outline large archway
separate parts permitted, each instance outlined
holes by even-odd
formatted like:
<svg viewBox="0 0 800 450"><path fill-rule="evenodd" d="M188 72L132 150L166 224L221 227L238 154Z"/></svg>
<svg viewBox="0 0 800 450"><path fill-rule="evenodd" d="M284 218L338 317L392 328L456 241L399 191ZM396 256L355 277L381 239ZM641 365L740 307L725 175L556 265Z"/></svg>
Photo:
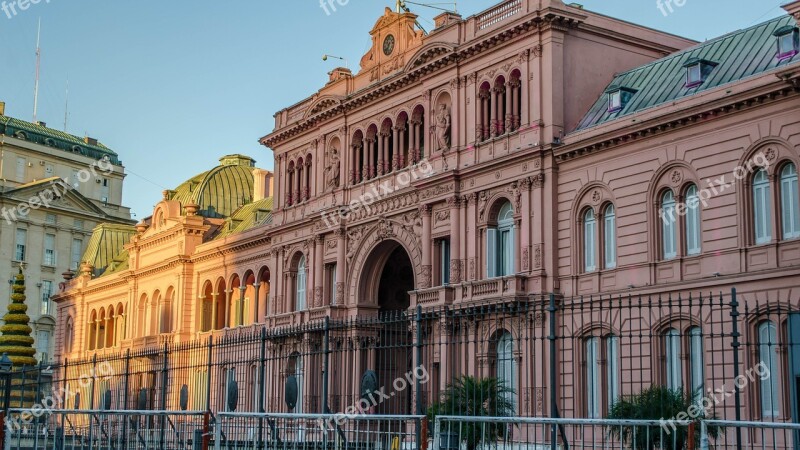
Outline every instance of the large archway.
<svg viewBox="0 0 800 450"><path fill-rule="evenodd" d="M415 285L413 265L407 251L398 241L386 240L375 246L367 259L360 283L360 305L376 308L381 327L368 332L376 339L368 357L366 370L373 370L377 376L379 386L383 386L386 393L394 391L393 382L411 371L413 362L413 338L409 330L407 311L410 306L409 291L413 290ZM401 392L394 392L390 398L386 399L375 406L374 412L378 414L411 414L411 389L405 389Z"/></svg>

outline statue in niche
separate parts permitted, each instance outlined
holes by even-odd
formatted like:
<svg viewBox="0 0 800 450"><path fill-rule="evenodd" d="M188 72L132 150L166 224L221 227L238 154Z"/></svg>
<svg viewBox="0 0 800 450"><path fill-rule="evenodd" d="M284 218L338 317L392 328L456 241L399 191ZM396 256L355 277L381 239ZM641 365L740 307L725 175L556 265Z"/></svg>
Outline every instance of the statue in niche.
<svg viewBox="0 0 800 450"><path fill-rule="evenodd" d="M451 117L447 105L443 103L439 105L435 119L436 123L436 134L438 149L442 151L446 151L450 148L451 138Z"/></svg>
<svg viewBox="0 0 800 450"><path fill-rule="evenodd" d="M341 164L337 149L332 147L329 157L328 165L325 168L326 185L329 190L333 190L339 187L340 183L340 168Z"/></svg>

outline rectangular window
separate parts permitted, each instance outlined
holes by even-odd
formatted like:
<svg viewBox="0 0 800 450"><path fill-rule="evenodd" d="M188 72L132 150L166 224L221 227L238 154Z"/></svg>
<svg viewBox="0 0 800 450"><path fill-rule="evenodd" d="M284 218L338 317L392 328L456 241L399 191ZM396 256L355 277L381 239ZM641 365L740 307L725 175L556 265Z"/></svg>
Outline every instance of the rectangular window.
<svg viewBox="0 0 800 450"><path fill-rule="evenodd" d="M223 404L224 411L232 411L229 407L229 403L233 382L236 381L236 372L235 368L228 368L223 370L224 377L223 375L222 397L225 401L224 406Z"/></svg>
<svg viewBox="0 0 800 450"><path fill-rule="evenodd" d="M609 97L608 112L614 112L620 110L622 107L622 95L621 91L617 91L609 93Z"/></svg>
<svg viewBox="0 0 800 450"><path fill-rule="evenodd" d="M595 262L596 258L596 251L595 232L596 224L594 219L586 220L584 224L584 266L585 272L592 272L596 270L596 266Z"/></svg>
<svg viewBox="0 0 800 450"><path fill-rule="evenodd" d="M691 196L687 202L686 215L686 237L687 255L696 255L701 253L700 213L699 202L698 198L695 196Z"/></svg>
<svg viewBox="0 0 800 450"><path fill-rule="evenodd" d="M791 239L800 237L800 215L798 211L798 184L796 175L781 176L781 198L783 239Z"/></svg>
<svg viewBox="0 0 800 450"><path fill-rule="evenodd" d="M56 266L55 247L55 240L56 236L52 234L46 234L44 238L44 246L43 265L48 266Z"/></svg>
<svg viewBox="0 0 800 450"><path fill-rule="evenodd" d="M613 335L606 338L607 344L607 364L608 390L607 407L609 410L620 397L619 384L619 338Z"/></svg>
<svg viewBox="0 0 800 450"><path fill-rule="evenodd" d="M615 215L611 214L607 211L604 220L604 243L605 269L612 269L616 267L616 243L615 220Z"/></svg>
<svg viewBox="0 0 800 450"><path fill-rule="evenodd" d="M586 370L587 402L587 412L588 418L601 418L600 403L600 379L599 362L600 358L599 351L599 338L595 337L591 337L585 341L586 349Z"/></svg>
<svg viewBox="0 0 800 450"><path fill-rule="evenodd" d="M80 267L81 259L82 258L83 242L81 239L73 239L71 246L71 256L70 269L77 271Z"/></svg>
<svg viewBox="0 0 800 450"><path fill-rule="evenodd" d="M190 391L193 394L192 399L193 409L199 411L207 410L207 394L209 391L207 371L198 371L193 374L192 387Z"/></svg>
<svg viewBox="0 0 800 450"><path fill-rule="evenodd" d="M57 217L55 214L47 213L46 216L45 222L49 225L56 225L57 223Z"/></svg>
<svg viewBox="0 0 800 450"><path fill-rule="evenodd" d="M24 229L17 229L16 232L15 251L15 255L14 260L20 262L24 262L26 257L26 251L27 231Z"/></svg>
<svg viewBox="0 0 800 450"><path fill-rule="evenodd" d="M443 239L439 241L440 245L439 252L439 265L441 281L441 286L449 285L450 281L450 243L448 239Z"/></svg>
<svg viewBox="0 0 800 450"><path fill-rule="evenodd" d="M756 244L764 244L771 242L771 225L770 221L771 215L769 186L769 182L758 182L753 184L754 204L754 219Z"/></svg>
<svg viewBox="0 0 800 450"><path fill-rule="evenodd" d="M330 305L336 305L337 303L336 291L337 265L335 264L328 264L325 269L326 275L326 282L327 294L330 301Z"/></svg>
<svg viewBox="0 0 800 450"><path fill-rule="evenodd" d="M73 225L76 229L83 230L84 228L84 221L81 219L74 219L73 224Z"/></svg>
<svg viewBox="0 0 800 450"><path fill-rule="evenodd" d="M39 355L40 362L44 363L49 361L50 345L50 332L46 330L39 330L36 334L36 348Z"/></svg>
<svg viewBox="0 0 800 450"><path fill-rule="evenodd" d="M17 182L21 183L25 183L26 166L26 162L25 158L19 157L18 156L16 164L16 178Z"/></svg>
<svg viewBox="0 0 800 450"><path fill-rule="evenodd" d="M259 367L255 365L250 367L251 376L250 374L251 380L250 386L252 387L252 404L251 411L255 412L259 412L259 401L261 393L261 388L260 390L261 383Z"/></svg>
<svg viewBox="0 0 800 450"><path fill-rule="evenodd" d="M665 335L665 366L667 382L667 388L674 390L679 390L683 387L681 371L680 346L680 335L678 331L674 329L670 329Z"/></svg>
<svg viewBox="0 0 800 450"><path fill-rule="evenodd" d="M762 322L758 329L759 339L759 357L762 367L767 368L767 375L759 380L761 401L762 418L768 418L779 417L780 413L779 377L780 369L778 366L778 357L777 353L779 344L778 340L777 329L772 321Z"/></svg>
<svg viewBox="0 0 800 450"><path fill-rule="evenodd" d="M498 269L497 262L499 258L497 253L498 230L491 228L487 229L486 238L486 246L487 278L498 277Z"/></svg>
<svg viewBox="0 0 800 450"><path fill-rule="evenodd" d="M700 327L694 327L690 329L690 346L691 382L692 389L691 394L696 401L700 401L704 396L704 378L703 355L703 350L702 333Z"/></svg>
<svg viewBox="0 0 800 450"><path fill-rule="evenodd" d="M50 297L52 296L52 290L53 285L52 281L47 280L43 280L42 283L41 293L42 297L41 312L42 315L49 315L56 316L52 310Z"/></svg>
<svg viewBox="0 0 800 450"><path fill-rule="evenodd" d="M514 251L513 228L500 229L500 241L499 245L501 249L500 256L499 254L500 259L498 263L501 268L500 276L511 276L514 272Z"/></svg>
<svg viewBox="0 0 800 450"><path fill-rule="evenodd" d="M664 259L672 259L677 256L676 239L676 228L675 207L664 208L664 214L662 218L663 248Z"/></svg>

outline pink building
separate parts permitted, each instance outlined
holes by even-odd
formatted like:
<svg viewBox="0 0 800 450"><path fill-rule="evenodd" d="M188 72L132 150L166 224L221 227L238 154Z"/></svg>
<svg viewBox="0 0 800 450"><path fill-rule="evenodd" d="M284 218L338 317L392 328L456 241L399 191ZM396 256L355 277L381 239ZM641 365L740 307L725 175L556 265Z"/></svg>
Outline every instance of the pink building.
<svg viewBox="0 0 800 450"><path fill-rule="evenodd" d="M498 378L514 389L511 400L518 415L548 416L552 392L562 416L602 417L617 397L657 384L688 391L716 387L762 362L773 374L741 390L743 418L790 421L789 313L800 310L796 280L800 258L800 206L797 171L800 160L798 1L784 7L790 14L701 44L551 0L510 0L466 19L450 12L436 17L436 28L427 34L415 26L416 15L386 9L370 32L374 44L361 60L358 74L339 67L319 92L275 114L275 129L260 141L275 154L274 201L266 172L243 168L253 161L239 156L214 171L237 171L248 181L237 190L199 196L199 186L214 184L205 173L165 197L101 277L89 266L58 295L61 358L82 360L98 354L123 365L120 350L136 348L136 388L152 393L149 401L176 404L181 383L189 386L192 408L222 408L233 384L249 410L284 411L283 384L293 378L300 392L295 412L341 411L358 400L361 378L371 370L383 385L423 365L431 380L375 408L376 412L422 412L460 374ZM184 343L171 351L189 364L165 386L153 376L164 344ZM719 417L734 417L733 403L716 406ZM556 352L551 352L548 322L556 325ZM549 365L557 364L557 380L548 378Z"/></svg>

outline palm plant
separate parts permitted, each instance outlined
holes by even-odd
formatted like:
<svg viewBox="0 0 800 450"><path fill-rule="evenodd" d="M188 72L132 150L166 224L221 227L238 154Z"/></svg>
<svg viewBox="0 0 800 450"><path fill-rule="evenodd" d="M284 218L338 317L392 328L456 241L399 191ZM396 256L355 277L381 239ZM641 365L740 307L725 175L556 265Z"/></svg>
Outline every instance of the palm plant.
<svg viewBox="0 0 800 450"><path fill-rule="evenodd" d="M506 386L503 381L495 378L483 378L477 379L471 376L461 376L448 385L442 395L440 400L429 407L427 412L429 423L434 424L438 415L481 417L497 417L510 416L514 414L513 389ZM507 426L501 423L489 423L477 421L460 423L456 425L459 431L459 441L466 442L467 450L475 450L481 442L492 442L500 438L505 437Z"/></svg>
<svg viewBox="0 0 800 450"><path fill-rule="evenodd" d="M658 448L673 450L681 450L686 448L690 427L672 422L677 417L690 417L685 421L693 423L693 437L698 446L700 442L700 421L706 419L716 419L714 415L707 417L706 412L697 403L699 392L693 396L680 389L672 389L662 386L652 386L637 394L622 397L610 408L608 419L623 420L659 420L659 424L648 426L631 425L619 426L609 426L608 432L610 436L620 440L635 450L650 450ZM707 426L707 432L709 439L716 440L720 434L721 428L717 426ZM690 414L693 410L697 414Z"/></svg>

